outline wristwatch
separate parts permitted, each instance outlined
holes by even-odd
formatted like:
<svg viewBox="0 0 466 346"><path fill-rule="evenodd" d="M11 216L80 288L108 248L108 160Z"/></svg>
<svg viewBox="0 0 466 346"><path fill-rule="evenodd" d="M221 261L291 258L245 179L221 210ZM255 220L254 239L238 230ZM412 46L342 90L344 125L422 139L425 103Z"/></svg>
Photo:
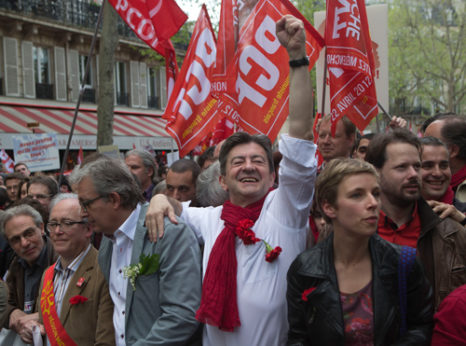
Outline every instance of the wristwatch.
<svg viewBox="0 0 466 346"><path fill-rule="evenodd" d="M301 66L305 66L309 65L309 60L306 56L300 59L294 60L290 60L289 62L289 66L292 68L300 67Z"/></svg>

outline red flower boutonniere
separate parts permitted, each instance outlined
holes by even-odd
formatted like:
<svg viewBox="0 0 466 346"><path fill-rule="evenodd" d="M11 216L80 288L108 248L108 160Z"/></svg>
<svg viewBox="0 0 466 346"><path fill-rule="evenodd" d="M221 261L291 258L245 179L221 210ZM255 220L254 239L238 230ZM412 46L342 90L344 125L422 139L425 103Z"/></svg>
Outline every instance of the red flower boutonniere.
<svg viewBox="0 0 466 346"><path fill-rule="evenodd" d="M251 230L251 226L252 228L255 222L250 219L241 219L238 223L235 229L235 235L239 237L243 241L244 245L249 245L254 244L262 239L256 237L255 232ZM263 241L266 247L266 253L265 260L270 263L274 261L280 254L282 250L279 246L272 248L264 239Z"/></svg>
<svg viewBox="0 0 466 346"><path fill-rule="evenodd" d="M87 301L88 299L89 298L79 295L75 295L77 296L74 296L69 299L69 303L72 305L75 305L83 303Z"/></svg>
<svg viewBox="0 0 466 346"><path fill-rule="evenodd" d="M282 251L281 247L277 246L278 247L273 248L265 241L263 240L264 243L266 247L266 256L265 260L270 263L274 261L279 256Z"/></svg>
<svg viewBox="0 0 466 346"><path fill-rule="evenodd" d="M301 297L303 301L308 301L308 295L313 292L316 288L317 287L311 287L307 289L302 293L302 297Z"/></svg>
<svg viewBox="0 0 466 346"><path fill-rule="evenodd" d="M236 227L235 234L242 240L245 245L251 245L261 240L257 238L256 237L254 231L253 232L250 228L255 224L252 220L248 219L244 219L239 221L237 226Z"/></svg>

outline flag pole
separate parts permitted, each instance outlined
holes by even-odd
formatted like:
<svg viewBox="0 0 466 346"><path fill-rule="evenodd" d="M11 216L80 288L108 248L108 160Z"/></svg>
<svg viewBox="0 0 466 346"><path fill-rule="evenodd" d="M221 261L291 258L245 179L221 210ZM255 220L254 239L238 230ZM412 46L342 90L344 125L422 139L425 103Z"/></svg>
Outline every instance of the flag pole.
<svg viewBox="0 0 466 346"><path fill-rule="evenodd" d="M391 122L391 117L387 111L386 111L379 101L377 101L377 103L379 107L382 111L383 113L386 117L389 123Z"/></svg>
<svg viewBox="0 0 466 346"><path fill-rule="evenodd" d="M324 69L323 73L322 94L321 105L321 109L322 119L325 115L325 108L326 90L326 85L327 69L326 50L327 47L325 47L324 56Z"/></svg>
<svg viewBox="0 0 466 346"><path fill-rule="evenodd" d="M63 180L63 176L66 162L69 152L69 150L74 130L80 106L84 91L85 82L87 79L90 70L91 58L93 57L96 43L97 39L97 36L100 25L102 19L104 6L107 1L103 1L99 12L91 45L86 65L85 70L84 76L81 82L80 90L74 113L73 119L70 131L68 138L67 145L62 159L62 163L59 177L58 184L60 186Z"/></svg>

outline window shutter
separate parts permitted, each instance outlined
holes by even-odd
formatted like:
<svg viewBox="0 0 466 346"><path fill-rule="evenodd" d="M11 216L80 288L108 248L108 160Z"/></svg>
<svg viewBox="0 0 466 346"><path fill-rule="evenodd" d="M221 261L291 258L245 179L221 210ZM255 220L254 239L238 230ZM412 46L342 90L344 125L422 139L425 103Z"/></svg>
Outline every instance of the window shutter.
<svg viewBox="0 0 466 346"><path fill-rule="evenodd" d="M131 100L131 107L138 107L140 106L139 97L139 66L138 62L134 61L130 61L130 70Z"/></svg>
<svg viewBox="0 0 466 346"><path fill-rule="evenodd" d="M55 74L56 100L61 101L67 101L66 73L65 56L65 49L62 47L54 47Z"/></svg>
<svg viewBox="0 0 466 346"><path fill-rule="evenodd" d="M16 39L7 37L3 37L4 66L5 68L5 96L20 96L19 85L19 72L17 63L18 59L18 48Z"/></svg>
<svg viewBox="0 0 466 346"><path fill-rule="evenodd" d="M68 73L69 83L71 90L71 101L76 102L79 96L80 87L79 72L79 55L77 50L69 50L68 55Z"/></svg>
<svg viewBox="0 0 466 346"><path fill-rule="evenodd" d="M22 49L22 54L23 76L23 81L24 97L31 98L36 98L34 67L33 52L33 46L32 42L27 41L23 41L21 45Z"/></svg>
<svg viewBox="0 0 466 346"><path fill-rule="evenodd" d="M166 71L165 67L161 67L160 70L160 81L161 89L160 87L161 93L160 92L161 101L161 109L165 109L167 104L167 96L166 77Z"/></svg>
<svg viewBox="0 0 466 346"><path fill-rule="evenodd" d="M139 73L140 71L139 80L139 85L140 89L139 93L140 97L140 106L144 108L148 108L148 103L147 82L147 67L145 63L140 63L139 66Z"/></svg>

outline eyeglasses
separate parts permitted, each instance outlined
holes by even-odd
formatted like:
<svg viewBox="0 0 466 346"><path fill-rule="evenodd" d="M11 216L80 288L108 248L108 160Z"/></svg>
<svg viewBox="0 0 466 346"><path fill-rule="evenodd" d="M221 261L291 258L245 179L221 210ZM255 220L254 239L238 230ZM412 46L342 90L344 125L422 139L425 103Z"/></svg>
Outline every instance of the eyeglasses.
<svg viewBox="0 0 466 346"><path fill-rule="evenodd" d="M83 212L87 212L90 205L96 201L102 198L103 198L103 196L99 196L93 199L85 200L78 199Z"/></svg>
<svg viewBox="0 0 466 346"><path fill-rule="evenodd" d="M86 224L86 221L84 220L79 221L69 220L63 220L60 222L52 221L47 223L47 227L50 232L55 231L59 225L61 230L69 230L73 225L78 224Z"/></svg>
<svg viewBox="0 0 466 346"><path fill-rule="evenodd" d="M28 196L32 197L34 199L44 200L50 198L51 196L52 195L38 194L29 194Z"/></svg>

